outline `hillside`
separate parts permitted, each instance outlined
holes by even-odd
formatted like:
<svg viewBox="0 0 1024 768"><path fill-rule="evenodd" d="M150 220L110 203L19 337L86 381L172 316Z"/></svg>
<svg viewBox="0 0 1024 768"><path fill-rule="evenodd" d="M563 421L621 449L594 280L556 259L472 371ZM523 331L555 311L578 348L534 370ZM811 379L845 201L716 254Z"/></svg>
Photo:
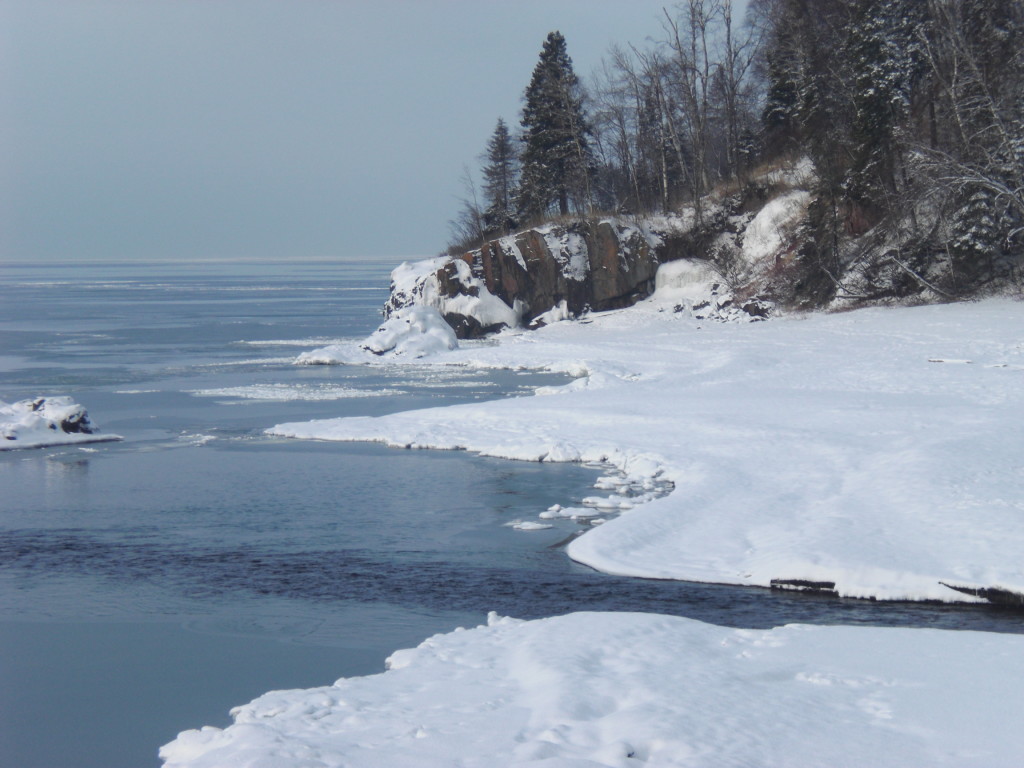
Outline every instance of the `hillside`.
<svg viewBox="0 0 1024 768"><path fill-rule="evenodd" d="M761 173L737 192L717 192L703 199L699 216L694 206L684 206L671 215L562 219L483 243L481 247L459 254L404 266L395 271L392 294L384 310L388 317L406 306L423 305L437 309L461 338L473 338L508 327L535 327L559 320L631 305L653 293L660 264L688 262L687 280L703 284L686 309L710 318L760 320L781 312L821 309L840 310L871 305L904 305L955 300L995 294L1020 295L1024 273L1019 255L969 269L952 258L940 258L941 231L926 239L885 222L859 234L852 226L834 241L834 256L825 260L816 223L822 208L813 164L806 158Z"/></svg>

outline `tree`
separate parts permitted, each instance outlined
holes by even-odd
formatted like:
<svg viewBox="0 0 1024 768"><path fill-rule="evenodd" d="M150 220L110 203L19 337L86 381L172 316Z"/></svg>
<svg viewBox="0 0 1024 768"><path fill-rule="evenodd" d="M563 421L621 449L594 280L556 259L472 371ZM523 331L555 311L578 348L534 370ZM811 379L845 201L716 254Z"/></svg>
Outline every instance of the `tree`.
<svg viewBox="0 0 1024 768"><path fill-rule="evenodd" d="M484 199L485 208L483 214L484 224L488 233L508 234L516 225L514 200L516 192L516 182L518 160L515 147L507 126L503 119L499 118L494 131L487 145L485 153L486 164L482 170Z"/></svg>
<svg viewBox="0 0 1024 768"><path fill-rule="evenodd" d="M525 92L521 124L524 130L521 179L519 200L521 212L530 217L543 216L556 202L560 215L568 215L571 200L580 211L590 208L590 176L593 164L589 140L590 129L584 113L582 90L567 53L565 39L557 30L547 36L529 85Z"/></svg>
<svg viewBox="0 0 1024 768"><path fill-rule="evenodd" d="M479 203L476 185L468 167L464 165L461 179L464 190L464 196L461 200L461 206L456 218L449 221L449 228L451 235L448 249L450 253L462 252L479 245L485 241L484 217Z"/></svg>
<svg viewBox="0 0 1024 768"><path fill-rule="evenodd" d="M851 130L851 165L846 186L850 199L868 207L880 207L885 194L897 190L897 170L905 153L903 142L908 132L908 123L916 84L924 72L924 59L920 40L926 22L924 5L917 0L867 0L861 6L850 30L845 52L853 75L851 96L854 109Z"/></svg>

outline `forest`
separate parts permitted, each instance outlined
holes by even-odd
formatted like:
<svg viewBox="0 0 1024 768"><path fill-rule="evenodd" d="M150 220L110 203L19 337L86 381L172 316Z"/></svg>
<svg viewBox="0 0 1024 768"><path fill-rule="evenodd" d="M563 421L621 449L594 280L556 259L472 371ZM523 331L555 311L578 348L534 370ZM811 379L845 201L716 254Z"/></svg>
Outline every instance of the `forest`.
<svg viewBox="0 0 1024 768"><path fill-rule="evenodd" d="M513 127L499 117L481 158L479 190L467 169L461 210L451 224L450 253L465 252L485 241L552 220L587 222L606 215L641 217L688 210L699 230L723 226L710 209L711 201L729 200L734 211L771 193L764 182L772 169L805 161L813 165L810 202L794 243L787 298L824 303L837 296L860 300L927 292L942 299L1020 286L1024 261L1024 0L750 0L740 18L732 0L687 0L667 9L647 46L614 46L586 83L575 73L566 40L557 30L546 37ZM855 286L843 277L856 267L861 278Z"/></svg>

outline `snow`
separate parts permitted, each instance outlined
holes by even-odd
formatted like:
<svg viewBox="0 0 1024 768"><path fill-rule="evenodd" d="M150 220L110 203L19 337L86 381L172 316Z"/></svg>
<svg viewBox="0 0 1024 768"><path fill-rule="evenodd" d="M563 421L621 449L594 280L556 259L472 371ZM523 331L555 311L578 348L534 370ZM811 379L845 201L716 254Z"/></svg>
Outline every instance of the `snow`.
<svg viewBox="0 0 1024 768"><path fill-rule="evenodd" d="M538 228L536 231L543 236L548 249L559 266L561 274L571 281L581 282L587 279L590 269L588 251L585 239L580 234L568 231L558 226L551 225Z"/></svg>
<svg viewBox="0 0 1024 768"><path fill-rule="evenodd" d="M66 395L31 399L10 403L0 401L0 450L41 447L69 444L120 440L121 436L94 434L94 429L84 408Z"/></svg>
<svg viewBox="0 0 1024 768"><path fill-rule="evenodd" d="M655 298L661 300L688 300L692 302L699 301L708 295L711 285L723 282L722 277L709 261L692 259L681 259L660 265L655 276Z"/></svg>
<svg viewBox="0 0 1024 768"><path fill-rule="evenodd" d="M513 256L522 270L528 273L528 267L524 257L514 235L502 237L498 241L498 245L504 254Z"/></svg>
<svg viewBox="0 0 1024 768"><path fill-rule="evenodd" d="M458 345L455 333L436 309L428 306L410 306L397 311L363 342L362 347L373 354L380 355L389 353L417 358L443 351L455 349Z"/></svg>
<svg viewBox="0 0 1024 768"><path fill-rule="evenodd" d="M563 299L547 311L538 315L531 321L531 325L537 327L567 320L572 316L569 310L567 301Z"/></svg>
<svg viewBox="0 0 1024 768"><path fill-rule="evenodd" d="M600 570L621 575L766 586L774 579L832 581L839 595L883 599L982 601L944 585L1024 591L1024 385L1020 372L1024 360L1023 303L1007 299L968 304L865 310L842 314L799 316L752 324L703 323L657 296L630 309L588 316L588 322L558 322L534 332L503 332L496 345L467 347L430 359L437 364L543 369L585 376L568 386L544 391L546 395L365 418L335 419L279 425L270 433L301 438L377 441L396 446L460 449L524 461L601 461L631 483L671 485L671 492L656 491L598 528L589 529L567 547L570 557ZM936 359L975 361L970 365L934 364Z"/></svg>
<svg viewBox="0 0 1024 768"><path fill-rule="evenodd" d="M581 506L555 504L513 527L536 531L553 518L576 518L584 532L567 546L570 557L609 573L766 586L775 578L832 581L841 596L980 601L943 585L1024 591L1020 553L1024 548L1024 303L1011 300L788 317L757 324L708 324L673 309L679 294L705 282L697 267L680 265L659 280L659 294L630 309L498 336L497 345L460 348L431 358L429 365L526 368L571 372L583 378L536 396L394 414L279 425L271 434L338 440L375 440L398 446L464 449L511 459L598 462L607 470ZM233 726L186 731L159 752L167 768L525 766L560 768L651 766L1018 766L1024 754L1013 735L1023 703L1024 636L917 629L788 626L765 630L726 629L679 617L620 613L577 613L533 622L490 616L486 626L439 635L390 656L387 672L310 690L273 691L232 711Z"/></svg>
<svg viewBox="0 0 1024 768"><path fill-rule="evenodd" d="M397 309L417 305L435 309L442 315L457 314L477 319L482 327L501 325L515 327L520 322L520 313L489 291L483 281L473 275L469 264L459 258L439 257L418 262L404 263L392 271L392 292L388 305L392 312ZM456 279L466 289L466 293L449 296L443 291L437 277L438 271L445 268L454 270Z"/></svg>
<svg viewBox="0 0 1024 768"><path fill-rule="evenodd" d="M166 768L254 768L266 766L313 768L543 766L550 768L627 768L634 765L673 767L873 766L877 768L917 765L997 768L1021 765L1022 749L1013 736L1024 701L1019 681L1024 673L1024 636L918 629L786 626L768 630L729 629L682 618L645 614L579 613L527 622L490 615L488 625L429 638L418 647L392 654L387 672L312 689L270 692L233 711L234 724L223 730L211 727L183 732L159 752Z"/></svg>
<svg viewBox="0 0 1024 768"><path fill-rule="evenodd" d="M743 257L748 266L754 266L766 262L773 263L773 258L782 251L784 245L792 240L791 232L802 219L810 200L810 192L799 189L785 194L771 200L760 210L747 226L744 232L742 250Z"/></svg>

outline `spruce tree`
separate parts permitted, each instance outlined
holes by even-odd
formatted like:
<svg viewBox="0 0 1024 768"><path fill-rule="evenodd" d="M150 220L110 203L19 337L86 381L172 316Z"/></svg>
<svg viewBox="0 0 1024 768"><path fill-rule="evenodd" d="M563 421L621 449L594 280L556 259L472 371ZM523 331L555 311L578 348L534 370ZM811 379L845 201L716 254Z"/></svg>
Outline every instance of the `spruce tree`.
<svg viewBox="0 0 1024 768"><path fill-rule="evenodd" d="M915 87L924 70L924 58L920 43L926 19L924 6L917 0L867 0L851 28L844 55L848 59L853 76L852 86L853 120L851 128L852 162L846 189L851 198L863 204L880 205L883 192L895 190L896 185L894 174L904 150L900 140L906 133Z"/></svg>
<svg viewBox="0 0 1024 768"><path fill-rule="evenodd" d="M484 213L484 224L489 234L498 233L504 234L512 230L516 225L514 198L516 193L517 160L516 149L504 119L499 118L485 152L486 164L483 169Z"/></svg>
<svg viewBox="0 0 1024 768"><path fill-rule="evenodd" d="M544 215L555 202L561 215L568 215L570 199L580 208L589 206L589 176L593 162L588 140L589 128L584 114L581 88L566 49L565 39L557 30L547 36L530 83L525 92L521 124L524 130L521 181L519 201L520 210L528 217Z"/></svg>

